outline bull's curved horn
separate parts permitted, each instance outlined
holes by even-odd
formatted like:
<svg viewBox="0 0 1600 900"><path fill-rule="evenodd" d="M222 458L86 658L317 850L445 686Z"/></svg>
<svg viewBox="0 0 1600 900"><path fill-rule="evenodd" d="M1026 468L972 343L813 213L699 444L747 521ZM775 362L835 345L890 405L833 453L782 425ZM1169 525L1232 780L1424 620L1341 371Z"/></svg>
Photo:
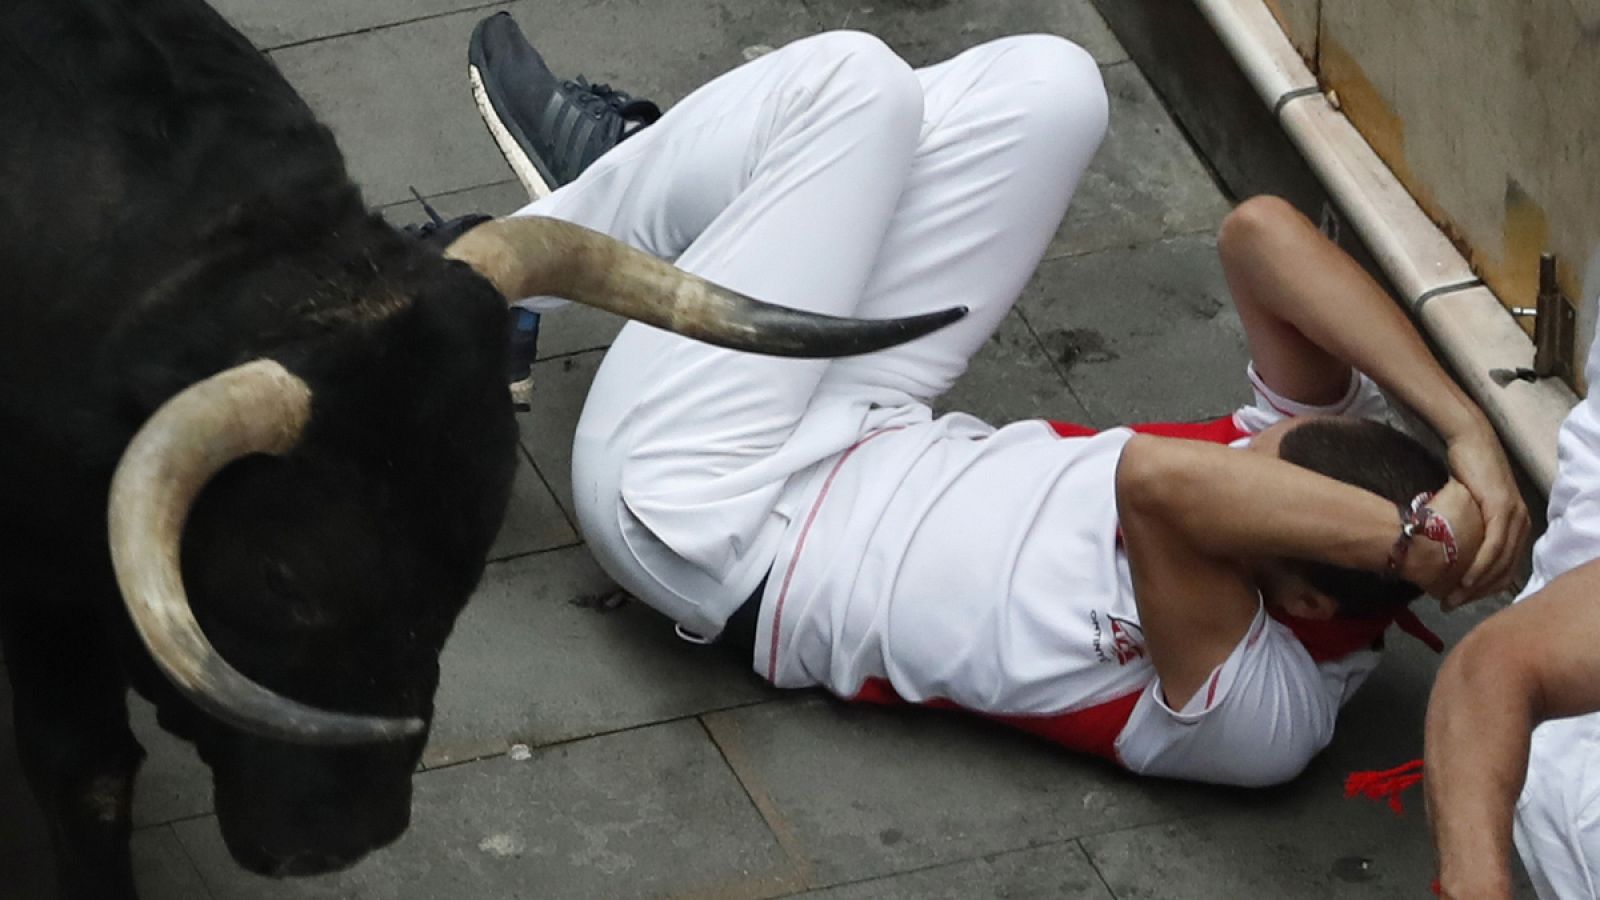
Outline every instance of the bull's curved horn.
<svg viewBox="0 0 1600 900"><path fill-rule="evenodd" d="M718 346L776 356L807 357L837 357L872 352L909 341L963 318L967 309L960 307L899 319L863 320L834 317L765 303L711 283L590 229L547 217L520 217L494 220L467 231L448 248L446 255L468 263L511 300L534 296L557 296L603 309Z"/></svg>
<svg viewBox="0 0 1600 900"><path fill-rule="evenodd" d="M117 581L138 633L159 667L195 703L218 718L257 735L303 744L346 744L399 738L420 732L424 724L418 719L389 719L333 713L291 701L251 681L222 659L200 628L190 608L181 578L180 551L182 532L192 504L207 481L230 462L254 453L283 454L295 446L310 416L311 393L306 384L274 361L258 360L225 371L188 387L159 408L128 445L113 476L108 507L109 545Z"/></svg>

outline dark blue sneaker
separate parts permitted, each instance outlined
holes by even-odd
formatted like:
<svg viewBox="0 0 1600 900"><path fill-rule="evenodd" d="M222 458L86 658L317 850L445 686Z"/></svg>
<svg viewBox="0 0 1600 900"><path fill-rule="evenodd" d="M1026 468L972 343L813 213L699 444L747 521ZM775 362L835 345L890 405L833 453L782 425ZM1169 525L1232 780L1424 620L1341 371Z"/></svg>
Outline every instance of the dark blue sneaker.
<svg viewBox="0 0 1600 900"><path fill-rule="evenodd" d="M498 148L532 198L537 199L570 182L599 157L626 138L659 119L661 112L654 102L634 98L605 84L591 84L582 77L564 81L556 78L507 12L500 12L483 20L475 28L469 43L469 76L477 106Z"/></svg>

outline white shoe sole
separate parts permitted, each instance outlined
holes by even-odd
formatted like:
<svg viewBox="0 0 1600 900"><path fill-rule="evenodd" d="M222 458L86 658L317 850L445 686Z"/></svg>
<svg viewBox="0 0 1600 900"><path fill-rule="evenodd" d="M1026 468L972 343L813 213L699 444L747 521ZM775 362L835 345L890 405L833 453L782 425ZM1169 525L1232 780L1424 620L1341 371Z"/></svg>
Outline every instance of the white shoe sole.
<svg viewBox="0 0 1600 900"><path fill-rule="evenodd" d="M515 408L520 412L530 410L533 401L534 385L533 375L531 373L528 377L509 384L508 388Z"/></svg>
<svg viewBox="0 0 1600 900"><path fill-rule="evenodd" d="M469 77L473 97L482 118L499 150L518 180L529 194L530 200L539 200L551 193L552 189L515 139L503 125L489 98L477 66L469 65Z"/></svg>

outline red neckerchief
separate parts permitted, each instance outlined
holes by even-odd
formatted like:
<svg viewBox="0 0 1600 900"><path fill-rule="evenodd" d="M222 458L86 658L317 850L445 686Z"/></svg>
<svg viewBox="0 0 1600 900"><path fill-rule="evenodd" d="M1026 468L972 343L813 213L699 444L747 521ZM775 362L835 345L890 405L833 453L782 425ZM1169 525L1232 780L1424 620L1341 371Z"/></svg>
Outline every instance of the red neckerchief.
<svg viewBox="0 0 1600 900"><path fill-rule="evenodd" d="M1390 615L1366 617L1338 617L1327 620L1313 620L1295 617L1269 606L1269 615L1290 629L1316 662L1321 663L1339 659L1359 651L1374 648L1391 623L1439 653L1443 652L1444 642L1422 623L1409 608L1402 608Z"/></svg>

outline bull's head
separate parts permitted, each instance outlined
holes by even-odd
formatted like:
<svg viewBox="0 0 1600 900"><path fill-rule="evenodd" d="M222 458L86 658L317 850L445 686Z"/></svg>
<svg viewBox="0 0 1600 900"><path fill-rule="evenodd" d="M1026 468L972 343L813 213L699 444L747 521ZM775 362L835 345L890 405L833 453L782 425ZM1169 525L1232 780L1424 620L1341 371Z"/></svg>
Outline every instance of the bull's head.
<svg viewBox="0 0 1600 900"><path fill-rule="evenodd" d="M118 583L135 627L156 664L186 697L217 720L189 730L215 771L218 818L235 857L252 870L295 875L338 868L400 835L409 820L410 781L431 719L439 650L480 573L509 491L515 435L498 356L480 348L481 359L458 381L427 382L428 403L449 409L433 417L426 448L377 449L385 439L346 426L355 416L331 399L342 376L309 358L252 361L193 384L162 405L129 443L113 478L109 508L110 548ZM961 310L877 323L844 320L770 306L703 281L598 234L556 220L532 218L491 222L464 235L445 254L469 265L505 297L559 295L729 348L789 356L840 356L893 346L960 318ZM503 300L464 268L451 264L451 290L476 295L469 307L478 323L445 350L456 353L503 337ZM407 403L424 403L423 388L401 383L390 417L408 416ZM394 354L444 353L410 338ZM185 581L206 602L197 620ZM364 452L325 452L359 444Z"/></svg>

